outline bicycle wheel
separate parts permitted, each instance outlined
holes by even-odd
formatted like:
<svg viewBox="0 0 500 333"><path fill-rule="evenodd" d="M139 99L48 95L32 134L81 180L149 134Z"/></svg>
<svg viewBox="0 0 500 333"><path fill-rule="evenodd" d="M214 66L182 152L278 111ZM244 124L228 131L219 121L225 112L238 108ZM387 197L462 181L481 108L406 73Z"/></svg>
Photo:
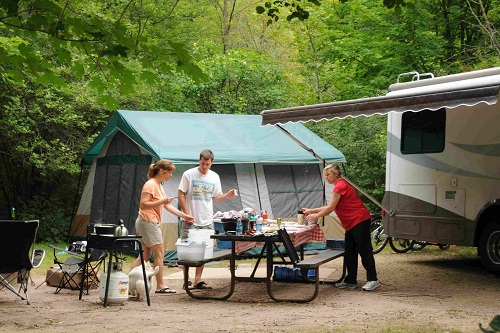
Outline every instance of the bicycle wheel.
<svg viewBox="0 0 500 333"><path fill-rule="evenodd" d="M372 245L373 250L373 254L376 254L382 251L387 244L388 240L389 240L387 236L384 232L382 221L380 218L375 218L377 219L372 220L370 224L370 234Z"/></svg>
<svg viewBox="0 0 500 333"><path fill-rule="evenodd" d="M418 251L423 249L427 244L425 241L413 241L415 240L411 241L411 249L414 250Z"/></svg>
<svg viewBox="0 0 500 333"><path fill-rule="evenodd" d="M389 240L389 244L390 246L395 252L400 253L405 253L409 251L411 249L412 241L407 239L398 238L394 238L390 237Z"/></svg>

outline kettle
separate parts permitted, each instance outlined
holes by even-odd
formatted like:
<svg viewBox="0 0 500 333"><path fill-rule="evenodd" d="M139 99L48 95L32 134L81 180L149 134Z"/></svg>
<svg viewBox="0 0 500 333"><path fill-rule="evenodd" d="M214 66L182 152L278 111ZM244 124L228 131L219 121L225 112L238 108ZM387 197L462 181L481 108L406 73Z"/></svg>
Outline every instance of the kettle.
<svg viewBox="0 0 500 333"><path fill-rule="evenodd" d="M120 236L118 237L124 236L128 236L128 230L124 225L124 223L122 219L120 219L120 225L115 228L114 232L114 236Z"/></svg>

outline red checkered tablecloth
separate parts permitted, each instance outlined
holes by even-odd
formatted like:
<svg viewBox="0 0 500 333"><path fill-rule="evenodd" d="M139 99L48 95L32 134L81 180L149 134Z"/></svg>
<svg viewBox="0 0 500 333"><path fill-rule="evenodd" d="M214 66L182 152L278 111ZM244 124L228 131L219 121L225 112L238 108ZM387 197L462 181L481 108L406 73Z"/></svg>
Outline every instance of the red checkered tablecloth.
<svg viewBox="0 0 500 333"><path fill-rule="evenodd" d="M318 224L312 224L312 225L296 227L292 226L286 228L287 232L290 234L293 245L296 247L306 243L310 241L325 241L325 236L321 228ZM236 253L239 254L253 248L258 245L262 245L263 243L252 242L246 241L238 241L235 243L236 249Z"/></svg>

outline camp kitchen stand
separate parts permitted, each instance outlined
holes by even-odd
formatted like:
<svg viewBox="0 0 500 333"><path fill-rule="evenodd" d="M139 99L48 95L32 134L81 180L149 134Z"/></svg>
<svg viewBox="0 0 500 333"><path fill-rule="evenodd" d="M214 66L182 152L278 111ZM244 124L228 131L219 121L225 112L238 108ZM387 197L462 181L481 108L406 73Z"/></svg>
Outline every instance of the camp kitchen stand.
<svg viewBox="0 0 500 333"><path fill-rule="evenodd" d="M89 233L87 236L87 245L85 255L85 260L87 263L90 253L90 249L101 249L109 252L108 270L108 274L111 274L113 257L114 255L116 257L118 252L129 252L134 249L136 244L139 246L139 251L144 279L145 291L148 306L150 306L150 298L148 288L148 284L144 262L143 252L140 240L143 237L134 235L124 236L102 235L101 234ZM108 296L109 286L111 278L107 278L106 282L103 306L107 308L108 302ZM83 288L83 282L86 278L85 274L89 274L87 269L85 267L80 288L79 300L82 300Z"/></svg>

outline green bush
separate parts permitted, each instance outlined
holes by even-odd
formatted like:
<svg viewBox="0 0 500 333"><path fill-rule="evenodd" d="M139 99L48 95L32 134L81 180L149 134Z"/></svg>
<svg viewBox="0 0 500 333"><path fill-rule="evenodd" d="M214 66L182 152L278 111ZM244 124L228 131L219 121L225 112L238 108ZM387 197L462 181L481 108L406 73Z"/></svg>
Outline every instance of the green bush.
<svg viewBox="0 0 500 333"><path fill-rule="evenodd" d="M37 242L45 242L52 243L67 242L71 217L70 218L71 213L68 213L68 207L59 203L57 199L54 199L38 197L23 206L22 211L27 213L20 213L18 218L25 220L39 220L40 222L37 234Z"/></svg>

